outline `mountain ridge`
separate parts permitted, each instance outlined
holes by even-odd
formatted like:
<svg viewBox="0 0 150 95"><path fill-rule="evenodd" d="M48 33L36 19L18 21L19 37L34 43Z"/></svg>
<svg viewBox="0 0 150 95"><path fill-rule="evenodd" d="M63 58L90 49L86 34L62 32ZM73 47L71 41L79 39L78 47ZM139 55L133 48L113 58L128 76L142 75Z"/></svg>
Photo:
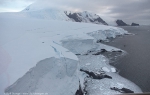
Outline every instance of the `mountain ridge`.
<svg viewBox="0 0 150 95"><path fill-rule="evenodd" d="M86 11L80 12L73 12L75 13L65 11L65 14L71 19L75 20L77 22L81 22L90 23L99 24L108 25L99 15L90 13Z"/></svg>
<svg viewBox="0 0 150 95"><path fill-rule="evenodd" d="M99 15L91 13L86 11L80 12L64 11L57 9L59 8L46 7L44 8L40 7L39 9L39 6L36 10L35 4L32 4L30 5L20 12L23 12L30 13L26 15L30 16L35 17L37 18L48 19L60 19L68 21L80 22L89 23L97 24L108 25L108 23L103 20ZM36 13L36 16L35 15ZM38 17L37 16L38 14ZM58 18L55 18L56 17Z"/></svg>

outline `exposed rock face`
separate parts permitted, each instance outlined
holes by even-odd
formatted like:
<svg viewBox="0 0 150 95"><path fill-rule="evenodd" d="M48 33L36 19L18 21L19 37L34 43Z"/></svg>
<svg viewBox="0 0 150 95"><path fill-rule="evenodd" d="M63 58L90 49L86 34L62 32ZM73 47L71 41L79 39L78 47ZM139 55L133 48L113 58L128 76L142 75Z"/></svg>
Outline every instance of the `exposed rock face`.
<svg viewBox="0 0 150 95"><path fill-rule="evenodd" d="M76 13L71 14L71 12L68 16L67 14L68 17L76 21L77 22L82 22L82 19L78 17L78 14Z"/></svg>
<svg viewBox="0 0 150 95"><path fill-rule="evenodd" d="M132 23L131 26L138 26L140 25L136 23Z"/></svg>
<svg viewBox="0 0 150 95"><path fill-rule="evenodd" d="M99 15L98 17L98 15L87 12L86 11L82 12L73 13L65 11L65 14L71 19L72 19L77 22L81 22L90 23L99 24L108 25L102 18L101 19Z"/></svg>
<svg viewBox="0 0 150 95"><path fill-rule="evenodd" d="M124 22L125 21L119 20L117 20L116 22L118 26L127 26L129 25Z"/></svg>
<svg viewBox="0 0 150 95"><path fill-rule="evenodd" d="M127 88L122 88L120 89L116 87L113 87L109 89L117 91L121 93L133 93L135 92Z"/></svg>
<svg viewBox="0 0 150 95"><path fill-rule="evenodd" d="M96 74L92 72L86 70L80 69L80 71L84 72L90 76L88 77L90 77L94 79L101 79L105 78L112 79L112 77L108 75L102 73L100 74Z"/></svg>
<svg viewBox="0 0 150 95"><path fill-rule="evenodd" d="M84 95L84 92L82 90L81 85L79 85L79 89L76 91L75 95ZM80 81L79 82L80 84Z"/></svg>

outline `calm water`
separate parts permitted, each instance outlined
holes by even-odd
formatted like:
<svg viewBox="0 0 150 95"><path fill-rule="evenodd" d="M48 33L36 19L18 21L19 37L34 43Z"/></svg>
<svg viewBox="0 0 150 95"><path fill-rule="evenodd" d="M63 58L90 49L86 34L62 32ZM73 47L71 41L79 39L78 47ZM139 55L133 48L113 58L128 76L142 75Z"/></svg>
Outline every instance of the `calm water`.
<svg viewBox="0 0 150 95"><path fill-rule="evenodd" d="M123 28L131 33L137 34L135 35L130 35L122 37L119 37L113 40L112 42L106 44L116 47L117 47L124 50L128 52L128 54L116 62L114 62L118 64L111 64L120 70L120 75L130 80L136 84L145 92L150 92L150 26L131 27L130 27L129 26L127 27L121 27Z"/></svg>

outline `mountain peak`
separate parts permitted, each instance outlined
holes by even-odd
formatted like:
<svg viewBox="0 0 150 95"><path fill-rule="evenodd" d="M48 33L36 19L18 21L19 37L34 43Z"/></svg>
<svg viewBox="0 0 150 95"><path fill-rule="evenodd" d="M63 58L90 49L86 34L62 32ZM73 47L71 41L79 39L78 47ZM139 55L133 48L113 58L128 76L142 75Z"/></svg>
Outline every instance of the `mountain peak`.
<svg viewBox="0 0 150 95"><path fill-rule="evenodd" d="M81 12L77 12L73 13L74 12L67 12L66 10L65 14L71 19L72 19L77 22L81 22L90 23L99 24L108 25L104 20L99 17L101 16L85 11Z"/></svg>
<svg viewBox="0 0 150 95"><path fill-rule="evenodd" d="M128 24L126 24L123 20L117 19L119 20L116 20L117 25L120 26L128 26Z"/></svg>
<svg viewBox="0 0 150 95"><path fill-rule="evenodd" d="M59 20L65 20L69 21L68 20L77 22L92 23L97 24L108 25L99 15L91 13L87 11L80 12L64 11L62 9L58 9L61 7L57 7L56 9L56 6L54 6L48 2L46 2L47 0L43 2L39 1L41 2L36 2L30 5L21 12L26 12L28 16L36 18L44 19Z"/></svg>
<svg viewBox="0 0 150 95"><path fill-rule="evenodd" d="M47 0L42 1L44 2L40 1L38 1L34 3L33 3L27 7L23 10L21 11L35 11L42 10L51 9L55 10L53 9L58 10L58 8L52 4Z"/></svg>

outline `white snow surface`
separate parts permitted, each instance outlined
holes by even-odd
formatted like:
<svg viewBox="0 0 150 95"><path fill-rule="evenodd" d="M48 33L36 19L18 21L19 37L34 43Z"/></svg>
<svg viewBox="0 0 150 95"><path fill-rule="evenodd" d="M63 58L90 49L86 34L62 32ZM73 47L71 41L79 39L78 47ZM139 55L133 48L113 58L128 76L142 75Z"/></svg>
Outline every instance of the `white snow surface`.
<svg viewBox="0 0 150 95"><path fill-rule="evenodd" d="M97 56L90 54L86 56L82 55L79 55L78 57L80 60L80 68L84 70L91 71L89 72L94 72L95 74L99 74L104 73L112 77L112 79L105 78L103 79L98 80L96 79L89 78L85 78L86 74L85 73L81 73L80 76L81 81L82 79L82 78L87 81L86 83L82 83L82 87L85 87L86 92L87 90L88 95L105 95L120 94L122 93L112 90L109 89L112 87L116 87L120 89L124 87L125 88L127 88L135 92L136 93L140 93L142 92L140 88L130 81L124 78L117 74L115 68L113 66L109 65L109 61L105 56L101 55ZM92 64L88 65L87 65L87 62ZM82 81L80 82L84 82L86 81ZM86 88L85 86L86 84Z"/></svg>
<svg viewBox="0 0 150 95"><path fill-rule="evenodd" d="M128 32L124 30L123 29L110 26L81 23L72 22L60 21L59 20L61 19L55 18L58 20L55 20L33 19L33 17L26 16L26 13L22 12L18 13L4 13L0 14L0 27L1 25L0 32L0 85L0 94L3 95L4 93L5 88L6 88L14 83L20 78L25 75L32 70L29 70L34 67L35 67L38 62L47 58L53 58L51 57L59 58L55 60L57 60L62 58L66 58L78 61L78 60L77 56L73 53L77 52L80 53L86 51L72 51L63 47L62 44L63 41L76 40L88 40L101 39L106 40L107 37L114 37L117 35L122 35ZM63 86L67 87L67 85L74 86L77 88L78 85L77 66L73 72L74 69L70 69L71 75L64 75L63 79L59 83L65 85ZM64 92L64 87L58 87L60 88L55 87L52 89L56 91L53 94L51 91L51 95L71 95L67 93L73 93L76 89L72 89L68 90L67 88ZM38 80L40 80L38 85L42 84L42 82L46 80L48 81L49 75L53 74L50 80L54 80L52 79L57 77L56 76L55 69L52 69L51 72L52 73L48 72L43 77ZM64 65L60 64L54 65L55 68L58 67L58 72L60 72L67 68ZM53 87L51 85L50 88L49 88L44 87L44 83L42 86L38 86L37 91L44 91L49 89ZM118 50L116 48L110 47L106 45L101 44L102 48L106 48L110 51L115 49ZM74 80L72 82L75 85L69 85L72 83L68 83L64 84L66 82L71 82L70 80ZM57 78L55 81L52 81L54 86L57 84ZM61 66L65 67L59 70L59 66ZM64 93L59 92L56 90L63 91ZM72 64L70 64L70 67L75 66ZM34 12L32 12L33 14L37 16L39 14L34 14ZM61 14L57 14L58 18ZM98 49L101 47L97 48ZM47 86L48 87L48 83Z"/></svg>
<svg viewBox="0 0 150 95"><path fill-rule="evenodd" d="M22 93L42 93L48 93L48 95L72 95L75 93L79 86L79 81L77 75L77 67L78 61L72 60L67 58L63 58L57 59L59 58L50 57L52 58L47 58L43 60L42 60L36 64L36 66L31 69L25 75L19 79L12 85L6 89L6 92L12 93L11 92L17 93L21 93L21 95L22 95Z"/></svg>

